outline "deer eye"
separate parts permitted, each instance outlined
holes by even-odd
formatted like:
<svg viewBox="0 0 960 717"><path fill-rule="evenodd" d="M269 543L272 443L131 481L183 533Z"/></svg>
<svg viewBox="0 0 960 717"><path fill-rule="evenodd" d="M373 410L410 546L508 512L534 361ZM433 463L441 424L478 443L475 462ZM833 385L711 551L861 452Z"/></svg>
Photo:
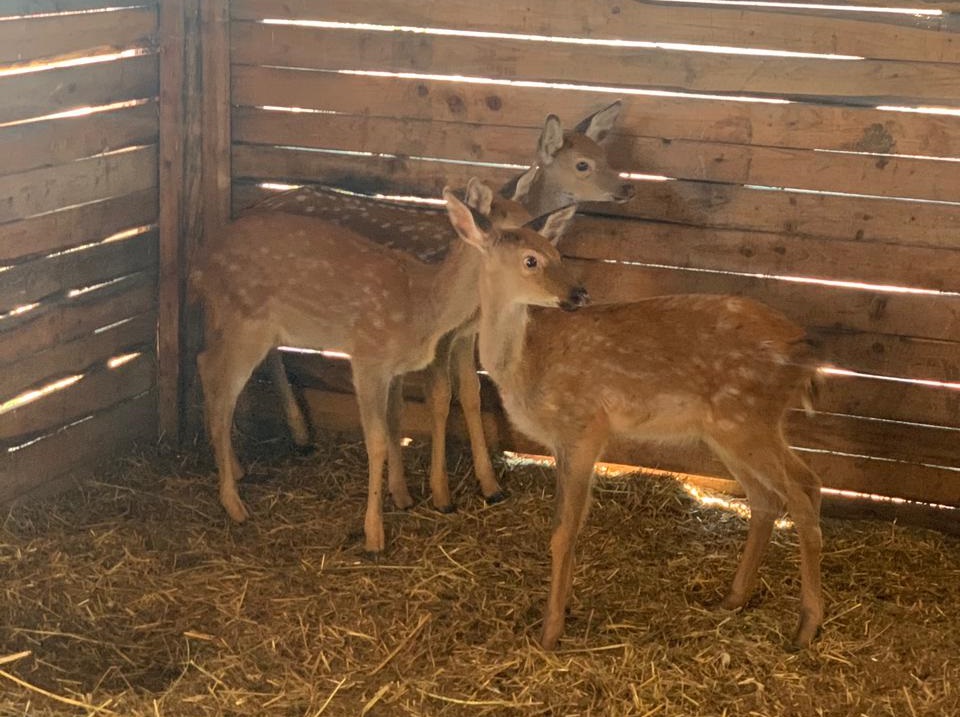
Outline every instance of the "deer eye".
<svg viewBox="0 0 960 717"><path fill-rule="evenodd" d="M589 170L590 166L587 161L582 160L576 163L576 170L580 172L585 172Z"/></svg>
<svg viewBox="0 0 960 717"><path fill-rule="evenodd" d="M528 255L523 258L524 266L528 269L533 269L537 268L538 264L538 259L532 255Z"/></svg>

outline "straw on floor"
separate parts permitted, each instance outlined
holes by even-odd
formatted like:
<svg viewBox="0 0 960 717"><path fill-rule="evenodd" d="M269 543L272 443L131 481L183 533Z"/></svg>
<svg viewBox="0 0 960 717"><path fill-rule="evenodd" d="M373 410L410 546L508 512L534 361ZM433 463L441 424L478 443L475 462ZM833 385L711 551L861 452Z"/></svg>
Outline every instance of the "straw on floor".
<svg viewBox="0 0 960 717"><path fill-rule="evenodd" d="M409 512L387 511L388 551L374 562L361 552L366 459L361 445L328 439L313 456L262 461L241 488L254 516L245 526L232 525L220 509L209 459L194 456L128 461L79 490L16 507L5 516L0 534L0 715L254 716L259 715L626 715L891 716L960 714L960 540L885 523L825 521L823 569L828 615L822 636L811 650L792 654L783 648L795 623L799 591L795 536L790 528L777 530L762 573L764 582L754 603L739 615L714 612L704 606L719 597L732 573L746 526L741 514L695 501L675 479L641 475L601 478L581 543L569 627L558 652L545 654L535 643L546 587L554 476L547 467L502 463L501 480L512 496L505 504L487 508L477 494L468 456L458 457L453 478L460 510L452 516L437 514L425 501ZM424 494L426 450L416 445L407 451L410 483Z"/></svg>

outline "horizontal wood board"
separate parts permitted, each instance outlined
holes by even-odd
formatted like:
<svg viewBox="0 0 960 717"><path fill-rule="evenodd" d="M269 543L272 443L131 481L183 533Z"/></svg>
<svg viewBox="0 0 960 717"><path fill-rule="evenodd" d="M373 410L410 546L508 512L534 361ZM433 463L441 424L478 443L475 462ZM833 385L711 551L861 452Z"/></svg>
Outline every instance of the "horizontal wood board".
<svg viewBox="0 0 960 717"><path fill-rule="evenodd" d="M50 15L0 22L0 65L54 59L64 56L79 56L127 49L133 47L150 47L156 42L156 7L137 7L106 12L62 16Z"/></svg>

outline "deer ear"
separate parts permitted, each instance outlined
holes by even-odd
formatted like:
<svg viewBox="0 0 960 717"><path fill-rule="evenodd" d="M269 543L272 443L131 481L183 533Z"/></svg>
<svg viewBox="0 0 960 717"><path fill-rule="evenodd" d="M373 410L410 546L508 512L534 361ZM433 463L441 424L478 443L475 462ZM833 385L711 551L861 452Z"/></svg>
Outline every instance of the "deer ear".
<svg viewBox="0 0 960 717"><path fill-rule="evenodd" d="M609 137L612 129L620 112L622 104L622 100L618 100L607 107L587 117L578 124L574 131L585 135L596 142L600 143Z"/></svg>
<svg viewBox="0 0 960 717"><path fill-rule="evenodd" d="M444 187L443 196L446 201L446 207L451 224L461 239L482 251L486 251L492 243L492 239L490 235L490 224L485 218L475 212L457 198L449 187Z"/></svg>
<svg viewBox="0 0 960 717"><path fill-rule="evenodd" d="M521 175L514 180L513 189L512 193L507 198L517 202L521 202L529 196L533 183L539 168L535 165L527 170Z"/></svg>
<svg viewBox="0 0 960 717"><path fill-rule="evenodd" d="M576 204L571 204L567 206L536 218L525 225L547 238L555 247L570 225L577 208Z"/></svg>
<svg viewBox="0 0 960 717"><path fill-rule="evenodd" d="M556 154L562 148L564 140L562 127L559 119L556 115L550 114L546 118L542 132L538 144L538 161L540 165L545 166L551 164Z"/></svg>
<svg viewBox="0 0 960 717"><path fill-rule="evenodd" d="M467 184L465 196L465 202L469 207L486 216L490 216L493 198L493 193L489 186L476 177L471 177Z"/></svg>

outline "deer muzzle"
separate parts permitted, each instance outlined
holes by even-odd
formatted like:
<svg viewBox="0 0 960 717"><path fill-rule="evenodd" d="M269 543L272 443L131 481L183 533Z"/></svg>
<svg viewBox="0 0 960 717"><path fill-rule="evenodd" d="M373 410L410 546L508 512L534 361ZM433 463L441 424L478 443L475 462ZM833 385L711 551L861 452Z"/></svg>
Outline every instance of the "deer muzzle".
<svg viewBox="0 0 960 717"><path fill-rule="evenodd" d="M560 303L560 307L566 311L574 311L589 304L591 300L586 289L582 287L575 287L570 290L568 297Z"/></svg>

